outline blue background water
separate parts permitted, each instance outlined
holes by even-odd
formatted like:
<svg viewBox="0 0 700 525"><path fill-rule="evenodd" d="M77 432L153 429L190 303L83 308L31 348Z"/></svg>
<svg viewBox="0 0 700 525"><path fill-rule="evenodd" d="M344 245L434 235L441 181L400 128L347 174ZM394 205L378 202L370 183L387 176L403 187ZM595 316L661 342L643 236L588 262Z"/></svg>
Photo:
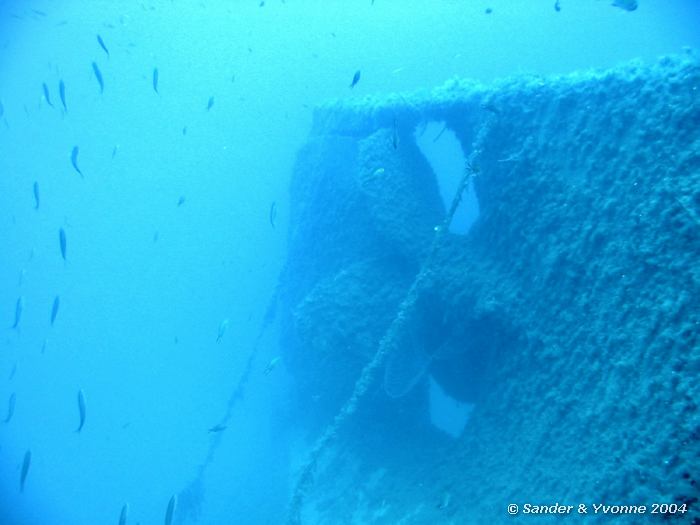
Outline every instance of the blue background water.
<svg viewBox="0 0 700 525"><path fill-rule="evenodd" d="M123 503L130 502L130 523L161 523L168 500L191 480L207 452L210 428L219 420L249 354L285 256L286 190L295 152L307 137L313 106L328 99L431 88L456 75L484 80L520 73L563 73L591 67L606 67L637 57L649 59L700 44L700 5L690 0L640 0L640 9L629 13L602 1L562 1L559 14L550 1L326 1L213 2L3 2L0 8L0 96L5 114L0 118L0 375L0 414L4 419L7 399L16 392L16 411L9 424L0 424L0 512L2 524L116 523ZM288 378L281 369L275 375L254 374L247 397L233 418L207 477L202 522L278 523L288 495L290 454L293 418L278 422ZM78 435L77 390L84 390L88 406L85 428ZM29 448L33 458L23 495L18 492L22 457ZM26 302L18 330L11 330L17 297ZM60 259L58 228L67 233L67 261ZM70 152L78 144L82 179L71 166ZM62 302L54 327L50 326L51 303L57 294ZM90 64L98 63L106 85L101 95ZM68 111L62 111L57 84L65 81ZM271 228L268 215L272 201L278 203L277 227ZM271 337L262 352L268 359L278 354ZM230 323L221 343L216 342L219 325L226 318ZM34 211L33 182L40 187L41 205ZM152 68L159 69L159 94L152 89ZM357 68L363 73L353 90L348 86ZM110 50L109 58L96 42L99 33ZM48 86L53 107L43 98L42 82Z"/></svg>

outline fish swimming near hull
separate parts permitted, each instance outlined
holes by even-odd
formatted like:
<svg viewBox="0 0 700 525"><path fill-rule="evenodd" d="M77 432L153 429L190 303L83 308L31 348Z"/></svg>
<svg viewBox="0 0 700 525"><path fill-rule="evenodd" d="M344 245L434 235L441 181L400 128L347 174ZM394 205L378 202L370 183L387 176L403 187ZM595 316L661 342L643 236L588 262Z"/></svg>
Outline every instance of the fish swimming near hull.
<svg viewBox="0 0 700 525"><path fill-rule="evenodd" d="M99 45L104 51L109 58L110 54L109 51L104 42L102 38L98 33L96 36Z"/></svg>
<svg viewBox="0 0 700 525"><path fill-rule="evenodd" d="M8 401L8 410L7 415L3 422L5 423L9 423L13 416L15 410L16 398L16 394L12 393Z"/></svg>
<svg viewBox="0 0 700 525"><path fill-rule="evenodd" d="M229 323L229 319L224 319L220 324L218 329L218 333L216 341L218 343L222 340L228 328Z"/></svg>
<svg viewBox="0 0 700 525"><path fill-rule="evenodd" d="M20 493L23 492L27 476L31 463L31 451L27 450L24 456L23 462L21 470L20 481Z"/></svg>
<svg viewBox="0 0 700 525"><path fill-rule="evenodd" d="M59 244L62 257L65 261L66 260L67 250L67 240L65 230L62 228L60 228L59 233Z"/></svg>
<svg viewBox="0 0 700 525"><path fill-rule="evenodd" d="M46 83L43 83L42 85L44 97L47 103L50 107L54 107L50 99L50 96L48 87Z"/></svg>
<svg viewBox="0 0 700 525"><path fill-rule="evenodd" d="M152 77L152 84L153 88L156 93L159 93L158 89L159 77L159 73L158 68L154 68L153 70Z"/></svg>
<svg viewBox="0 0 700 525"><path fill-rule="evenodd" d="M357 70L354 75L350 85L349 87L352 89L359 82L361 75L361 71L359 70Z"/></svg>
<svg viewBox="0 0 700 525"><path fill-rule="evenodd" d="M277 356L279 357L274 357L266 366L264 370L264 375L268 375L277 367L281 360L281 357Z"/></svg>
<svg viewBox="0 0 700 525"><path fill-rule="evenodd" d="M96 62L92 62L92 66L95 77L99 85L100 89L100 93L102 94L104 90L104 81L100 70Z"/></svg>
<svg viewBox="0 0 700 525"><path fill-rule="evenodd" d="M164 520L165 525L172 525L173 519L177 504L177 496L173 495L169 502L166 510L165 521Z"/></svg>
<svg viewBox="0 0 700 525"><path fill-rule="evenodd" d="M55 298L52 306L50 322L50 323L52 327L54 323L59 309L60 303L60 297L57 295Z"/></svg>
<svg viewBox="0 0 700 525"><path fill-rule="evenodd" d="M84 178L84 176L82 172L79 167L78 162L79 148L78 146L74 146L71 153L71 161L72 165L76 172L80 174L80 176Z"/></svg>
<svg viewBox="0 0 700 525"><path fill-rule="evenodd" d="M637 0L613 0L611 5L625 10L630 12L635 10L638 8L638 4Z"/></svg>
<svg viewBox="0 0 700 525"><path fill-rule="evenodd" d="M276 225L277 209L276 201L273 201L270 207L269 214L269 222L273 229L275 229Z"/></svg>
<svg viewBox="0 0 700 525"><path fill-rule="evenodd" d="M392 139L392 145L394 150L398 149L399 142L399 138L398 127L396 119L393 120Z"/></svg>
<svg viewBox="0 0 700 525"><path fill-rule="evenodd" d="M64 112L67 112L67 106L65 88L65 84L63 80L60 80L59 85L59 93L60 99L64 109Z"/></svg>
<svg viewBox="0 0 700 525"><path fill-rule="evenodd" d="M24 298L25 297L21 296L17 299L16 304L15 315L15 319L14 323L11 328L19 330L19 325L21 320L24 307Z"/></svg>
<svg viewBox="0 0 700 525"><path fill-rule="evenodd" d="M40 200L39 187L38 182L35 181L33 184L33 193L35 201L35 205L33 209L38 210L40 205Z"/></svg>
<svg viewBox="0 0 700 525"><path fill-rule="evenodd" d="M80 422L79 420L79 425L75 432L80 433L84 425L86 417L86 405L84 393L81 388L78 393L78 403Z"/></svg>

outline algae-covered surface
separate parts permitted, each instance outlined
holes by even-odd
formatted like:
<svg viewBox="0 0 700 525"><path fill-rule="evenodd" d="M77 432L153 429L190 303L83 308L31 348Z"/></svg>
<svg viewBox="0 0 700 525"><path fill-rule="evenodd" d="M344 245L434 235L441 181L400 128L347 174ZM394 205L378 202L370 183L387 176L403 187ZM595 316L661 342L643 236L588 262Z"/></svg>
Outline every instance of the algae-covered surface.
<svg viewBox="0 0 700 525"><path fill-rule="evenodd" d="M293 180L289 254L280 288L282 340L310 436L318 435L340 410L398 314L406 317L387 362L414 383L400 396L387 396L386 373L376 373L365 387L357 410L344 417L323 451L312 482L303 490L302 522L337 524L504 523L548 518L507 514L508 504L537 504L588 505L590 520L594 504L647 505L647 515L614 515L615 523L698 523L700 460L700 61L691 53L650 64L629 64L607 71L591 71L556 77L517 77L487 85L457 80L430 92L323 105L316 112L313 130L297 161ZM455 134L469 163L481 214L467 235L450 234L439 229L448 208L439 199L435 174L417 146L414 133L427 121L441 121ZM455 401L472 403L474 409L462 433L454 439L431 425L427 385L430 377ZM651 516L653 503L687 505L687 513ZM418 274L422 277L414 301L400 314L398 309Z"/></svg>

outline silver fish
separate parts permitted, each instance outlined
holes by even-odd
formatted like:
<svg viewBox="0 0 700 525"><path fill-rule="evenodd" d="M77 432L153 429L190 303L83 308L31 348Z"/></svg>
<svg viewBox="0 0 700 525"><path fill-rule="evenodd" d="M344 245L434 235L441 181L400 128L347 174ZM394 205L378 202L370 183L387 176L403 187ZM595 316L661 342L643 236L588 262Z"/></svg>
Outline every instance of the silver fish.
<svg viewBox="0 0 700 525"><path fill-rule="evenodd" d="M39 186L37 181L35 181L33 185L33 192L35 200L35 210L38 210L39 208L40 203Z"/></svg>
<svg viewBox="0 0 700 525"><path fill-rule="evenodd" d="M96 35L98 43L103 50L104 50L108 57L109 57L110 53L103 40L99 34Z"/></svg>
<svg viewBox="0 0 700 525"><path fill-rule="evenodd" d="M395 151L398 147L399 143L399 136L397 122L395 118L394 118L393 122L392 141L393 148Z"/></svg>
<svg viewBox="0 0 700 525"><path fill-rule="evenodd" d="M53 302L50 321L52 326L53 326L55 320L58 312L60 303L60 299L58 295L57 295L54 300Z"/></svg>
<svg viewBox="0 0 700 525"><path fill-rule="evenodd" d="M171 525L172 523L177 503L177 496L173 495L170 500L166 511L165 520L165 525Z"/></svg>
<svg viewBox="0 0 700 525"><path fill-rule="evenodd" d="M65 89L65 85L63 80L61 79L59 83L59 91L60 99L61 101L65 112L67 112L67 106Z"/></svg>
<svg viewBox="0 0 700 525"><path fill-rule="evenodd" d="M154 68L153 71L152 78L152 82L153 88L156 93L158 93L158 89L159 73L158 68Z"/></svg>
<svg viewBox="0 0 700 525"><path fill-rule="evenodd" d="M78 428L76 430L77 433L80 433L84 425L86 417L86 406L85 397L81 388L78 393L78 404L80 420Z"/></svg>
<svg viewBox="0 0 700 525"><path fill-rule="evenodd" d="M7 415L4 421L4 423L9 423L10 419L11 420L15 410L16 397L15 393L12 393L9 399L8 404L8 410Z"/></svg>
<svg viewBox="0 0 700 525"><path fill-rule="evenodd" d="M119 521L119 525L126 525L127 519L128 518L129 506L127 502L122 508L120 515Z"/></svg>
<svg viewBox="0 0 700 525"><path fill-rule="evenodd" d="M75 146L72 150L71 157L71 161L72 165L77 172L84 178L84 176L78 165L79 146Z"/></svg>
<svg viewBox="0 0 700 525"><path fill-rule="evenodd" d="M59 241L61 253L63 259L66 260L67 248L67 242L65 230L62 228L60 228L59 233Z"/></svg>
<svg viewBox="0 0 700 525"><path fill-rule="evenodd" d="M354 75L351 83L349 87L352 88L359 82L361 75L361 71L359 70L357 70Z"/></svg>
<svg viewBox="0 0 700 525"><path fill-rule="evenodd" d="M276 227L276 223L277 211L276 201L273 201L270 207L269 214L269 221L273 229Z"/></svg>
<svg viewBox="0 0 700 525"><path fill-rule="evenodd" d="M26 479L30 467L31 461L31 451L27 450L24 456L21 472L20 481L20 493L23 492Z"/></svg>
<svg viewBox="0 0 700 525"><path fill-rule="evenodd" d="M94 74L97 80L100 87L100 93L103 93L104 89L104 83L102 75L100 70L96 62L92 62L92 66Z"/></svg>
<svg viewBox="0 0 700 525"><path fill-rule="evenodd" d="M628 11L633 11L637 9L638 5L637 0L613 0L611 5Z"/></svg>
<svg viewBox="0 0 700 525"><path fill-rule="evenodd" d="M21 319L24 307L24 298L25 297L21 296L16 301L15 318L14 325L10 328L18 329Z"/></svg>
<svg viewBox="0 0 700 525"><path fill-rule="evenodd" d="M50 99L50 96L48 87L46 83L43 83L42 85L44 97L46 100L47 104L51 107L53 107L53 105Z"/></svg>
<svg viewBox="0 0 700 525"><path fill-rule="evenodd" d="M277 356L279 357L274 357L267 365L264 370L264 375L269 375L277 366L281 360L281 357Z"/></svg>
<svg viewBox="0 0 700 525"><path fill-rule="evenodd" d="M216 341L218 343L222 340L227 330L229 324L229 320L228 319L224 319L220 324L218 329L218 333Z"/></svg>

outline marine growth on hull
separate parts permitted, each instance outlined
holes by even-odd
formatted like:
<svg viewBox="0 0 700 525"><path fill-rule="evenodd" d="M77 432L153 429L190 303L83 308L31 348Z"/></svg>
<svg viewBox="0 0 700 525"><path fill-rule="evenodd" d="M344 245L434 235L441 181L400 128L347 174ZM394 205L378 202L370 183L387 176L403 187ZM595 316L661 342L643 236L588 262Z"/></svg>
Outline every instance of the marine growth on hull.
<svg viewBox="0 0 700 525"><path fill-rule="evenodd" d="M509 499L552 502L565 495L570 501L677 502L698 498L698 382L700 307L700 63L690 54L649 65L631 64L607 71L581 72L559 78L519 77L488 85L456 80L429 93L326 104L316 110L313 131L298 155L292 183L289 252L280 287L281 342L309 434L320 437L294 491L289 522L347 523L506 523ZM638 472L655 472L662 485Z"/></svg>

